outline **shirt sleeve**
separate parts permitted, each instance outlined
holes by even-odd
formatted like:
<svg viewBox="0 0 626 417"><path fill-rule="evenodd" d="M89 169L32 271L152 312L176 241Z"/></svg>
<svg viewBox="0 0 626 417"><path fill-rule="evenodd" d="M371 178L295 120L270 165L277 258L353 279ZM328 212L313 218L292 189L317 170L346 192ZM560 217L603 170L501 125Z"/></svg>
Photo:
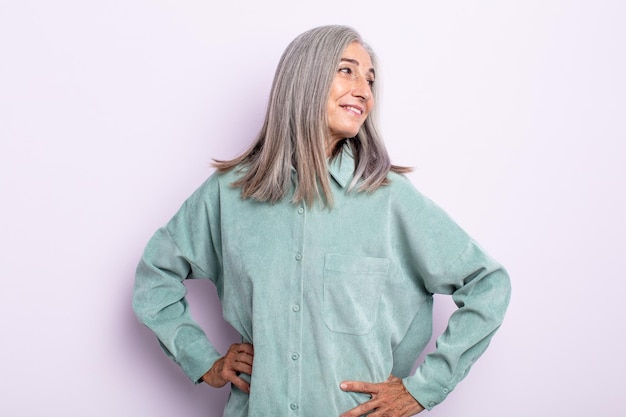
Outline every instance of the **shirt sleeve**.
<svg viewBox="0 0 626 417"><path fill-rule="evenodd" d="M183 205L173 218L153 235L145 249L136 271L133 298L133 308L138 319L155 333L163 349L183 370L194 383L200 382L202 377L221 356L217 350L212 346L204 332L191 316L185 299L186 291L183 281L189 278L210 278L220 288L219 227L216 219L219 215L218 205L210 202L218 196L214 182L209 178Z"/></svg>
<svg viewBox="0 0 626 417"><path fill-rule="evenodd" d="M416 279L431 293L451 295L458 308L451 316L446 329L437 340L435 351L427 355L414 374L403 379L405 387L422 405L429 410L444 400L447 396L467 374L473 364L487 348L492 337L501 324L510 298L510 279L504 268L492 258L472 239L440 208L411 187L404 189L393 205L393 217L398 236L397 243L403 268Z"/></svg>

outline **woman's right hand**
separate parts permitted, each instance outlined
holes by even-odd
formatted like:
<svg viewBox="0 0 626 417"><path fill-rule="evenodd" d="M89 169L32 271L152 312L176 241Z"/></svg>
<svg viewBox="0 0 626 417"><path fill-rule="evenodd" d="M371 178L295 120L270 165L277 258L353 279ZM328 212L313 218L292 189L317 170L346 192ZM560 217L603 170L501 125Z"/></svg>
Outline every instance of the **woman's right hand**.
<svg viewBox="0 0 626 417"><path fill-rule="evenodd" d="M240 343L231 345L226 354L222 358L218 359L207 373L203 375L202 380L213 387L221 387L230 382L244 392L249 393L250 389L250 384L238 375L243 373L251 376L254 355L253 346L248 343Z"/></svg>

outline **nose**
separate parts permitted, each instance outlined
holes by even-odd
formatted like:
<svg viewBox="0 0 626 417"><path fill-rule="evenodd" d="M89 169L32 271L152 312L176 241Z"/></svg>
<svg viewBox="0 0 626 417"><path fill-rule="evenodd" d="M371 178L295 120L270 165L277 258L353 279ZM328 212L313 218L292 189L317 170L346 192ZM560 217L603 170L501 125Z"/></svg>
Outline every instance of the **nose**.
<svg viewBox="0 0 626 417"><path fill-rule="evenodd" d="M359 98L363 101L367 101L371 99L372 95L371 88L369 82L366 78L362 77L358 77L354 82L352 90L352 95Z"/></svg>

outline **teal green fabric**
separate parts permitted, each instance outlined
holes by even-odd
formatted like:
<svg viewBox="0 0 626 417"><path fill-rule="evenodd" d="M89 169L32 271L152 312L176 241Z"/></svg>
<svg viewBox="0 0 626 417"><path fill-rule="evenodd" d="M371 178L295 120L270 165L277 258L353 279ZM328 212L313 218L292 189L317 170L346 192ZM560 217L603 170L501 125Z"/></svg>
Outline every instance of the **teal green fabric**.
<svg viewBox="0 0 626 417"><path fill-rule="evenodd" d="M372 193L347 192L355 162L346 150L329 165L334 202L332 209L291 203L288 198L275 204L240 198L240 189L230 186L239 173L213 174L182 206L172 219L151 238L136 272L133 306L139 320L155 332L164 350L177 362L192 381L197 382L220 356L188 312L184 279L210 279L216 285L225 318L247 342L253 343L255 352L250 395L233 387L223 416L337 416L370 398L363 394L342 392L339 387L342 380L385 381L391 373L403 379L406 388L428 410L443 401L470 369L501 324L511 294L507 272L478 246L443 210L417 191L405 176L389 173L390 184ZM411 376L412 366L431 337L433 293L451 294L458 307L434 350Z"/></svg>

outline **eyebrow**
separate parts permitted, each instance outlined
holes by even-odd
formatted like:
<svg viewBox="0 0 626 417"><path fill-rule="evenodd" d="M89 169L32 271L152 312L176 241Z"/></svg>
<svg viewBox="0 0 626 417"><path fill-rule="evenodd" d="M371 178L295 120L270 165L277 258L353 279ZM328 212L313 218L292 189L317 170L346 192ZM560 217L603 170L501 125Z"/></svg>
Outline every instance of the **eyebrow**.
<svg viewBox="0 0 626 417"><path fill-rule="evenodd" d="M351 58L341 58L341 62L346 62L351 63L358 66L360 65L359 61ZM370 72L375 78L375 70L372 68L371 68L367 71Z"/></svg>

